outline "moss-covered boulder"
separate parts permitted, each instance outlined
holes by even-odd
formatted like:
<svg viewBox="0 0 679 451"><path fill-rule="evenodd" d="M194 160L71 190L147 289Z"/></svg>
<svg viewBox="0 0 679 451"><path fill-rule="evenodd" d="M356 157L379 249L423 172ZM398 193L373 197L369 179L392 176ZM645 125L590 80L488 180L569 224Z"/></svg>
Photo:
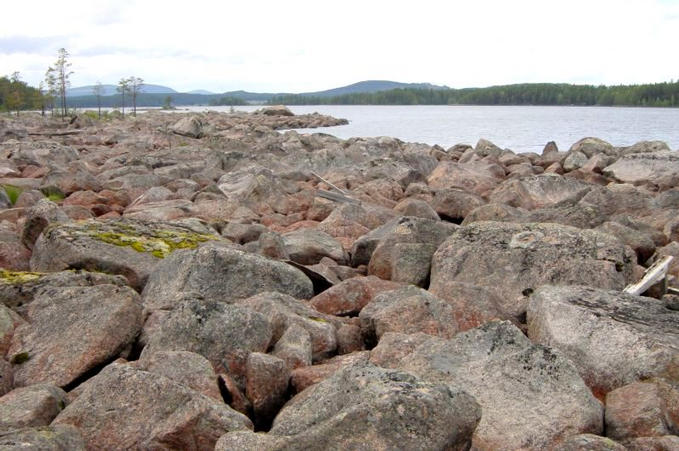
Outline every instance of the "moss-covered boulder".
<svg viewBox="0 0 679 451"><path fill-rule="evenodd" d="M160 261L178 249L192 249L207 241L221 239L218 235L212 234L210 229L197 222L159 222L125 219L105 221L88 221L65 224L52 224L46 228L36 242L31 260L31 268L35 271L58 271L68 269L83 269L125 276L131 286L139 290L143 288L150 273Z"/></svg>

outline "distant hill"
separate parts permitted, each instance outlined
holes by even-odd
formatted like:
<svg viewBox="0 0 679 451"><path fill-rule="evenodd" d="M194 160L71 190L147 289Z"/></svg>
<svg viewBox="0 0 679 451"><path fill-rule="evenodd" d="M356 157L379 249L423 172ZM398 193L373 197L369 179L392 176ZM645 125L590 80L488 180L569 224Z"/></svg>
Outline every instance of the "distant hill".
<svg viewBox="0 0 679 451"><path fill-rule="evenodd" d="M178 92L173 89L162 85L147 84L143 84L140 92L158 94L173 94ZM94 94L94 85L71 88L67 89L67 97L71 97L90 96ZM117 85L103 84L102 87L102 96L106 96L117 95Z"/></svg>
<svg viewBox="0 0 679 451"><path fill-rule="evenodd" d="M211 95L216 94L213 92L201 89L196 89L198 90L194 90L186 92L188 94Z"/></svg>
<svg viewBox="0 0 679 451"><path fill-rule="evenodd" d="M383 80L367 80L341 87L322 91L302 93L298 95L317 97L331 97L349 94L354 94L371 93L396 89L450 89L445 86L439 86L428 83L405 83Z"/></svg>

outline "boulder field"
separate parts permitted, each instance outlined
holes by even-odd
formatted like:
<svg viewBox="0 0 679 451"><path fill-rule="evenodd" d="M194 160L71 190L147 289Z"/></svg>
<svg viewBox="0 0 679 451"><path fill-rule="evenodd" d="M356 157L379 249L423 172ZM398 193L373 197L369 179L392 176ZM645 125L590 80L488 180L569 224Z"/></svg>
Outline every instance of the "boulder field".
<svg viewBox="0 0 679 451"><path fill-rule="evenodd" d="M550 141L541 154L513 152L483 139L445 149L386 137L341 139L301 129L343 124L347 121L317 114L296 116L280 105L253 113L144 113L135 118L94 120L84 114L67 121L30 114L0 118L0 449L62 450L139 449L168 450L679 450L679 295L679 198L679 155L662 142L646 141L624 148L587 136L562 152ZM641 280L646 269L665 256L674 256L665 280L637 296L623 292L626 286Z"/></svg>

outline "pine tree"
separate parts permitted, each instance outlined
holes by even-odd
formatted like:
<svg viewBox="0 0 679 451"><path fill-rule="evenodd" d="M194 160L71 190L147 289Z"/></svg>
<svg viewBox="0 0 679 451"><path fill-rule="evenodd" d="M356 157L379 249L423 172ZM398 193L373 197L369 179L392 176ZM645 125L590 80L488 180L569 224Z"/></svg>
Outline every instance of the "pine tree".
<svg viewBox="0 0 679 451"><path fill-rule="evenodd" d="M63 48L58 49L58 57L55 63L54 69L57 85L57 90L61 104L61 114L63 119L66 115L66 91L69 86L70 88L70 76L74 73L68 69L72 66L68 61L69 53Z"/></svg>

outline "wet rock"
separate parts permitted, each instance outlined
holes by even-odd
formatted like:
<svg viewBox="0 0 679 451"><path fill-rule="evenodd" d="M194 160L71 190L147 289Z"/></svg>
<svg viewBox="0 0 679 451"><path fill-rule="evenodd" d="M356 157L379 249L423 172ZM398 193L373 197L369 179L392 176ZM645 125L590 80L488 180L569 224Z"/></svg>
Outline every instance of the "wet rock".
<svg viewBox="0 0 679 451"><path fill-rule="evenodd" d="M303 229L293 232L287 233L282 236L286 252L291 260L304 265L312 265L320 262L323 257L328 257L340 264L345 264L348 260L348 256L340 243L327 233L318 230L308 229Z"/></svg>
<svg viewBox="0 0 679 451"><path fill-rule="evenodd" d="M248 357L246 369L246 395L252 404L256 427L268 426L285 402L290 378L290 371L284 360L271 355L260 353L251 353Z"/></svg>
<svg viewBox="0 0 679 451"><path fill-rule="evenodd" d="M96 285L88 287L47 287L37 294L26 310L27 323L16 328L8 354L14 364L14 385L19 387L40 383L47 383L65 387L75 382L89 371L115 358L132 343L140 331L142 323L142 308L138 294L130 288L111 285Z"/></svg>
<svg viewBox="0 0 679 451"><path fill-rule="evenodd" d="M379 293L399 288L402 284L395 282L383 280L375 276L368 276L366 277L355 277L346 280L313 297L309 302L312 307L321 312L328 314L342 316L355 316Z"/></svg>
<svg viewBox="0 0 679 451"><path fill-rule="evenodd" d="M176 299L181 299L184 295L198 294L207 299L230 303L267 291L276 291L298 298L309 298L313 296L313 286L311 280L300 271L287 264L275 261L259 255L247 253L230 246L205 245L196 250L178 252L163 260L151 275L143 293L145 309L152 310L173 308Z"/></svg>
<svg viewBox="0 0 679 451"><path fill-rule="evenodd" d="M657 299L635 296L619 292L585 287L567 287L545 286L538 289L531 297L527 315L528 335L534 341L560 350L571 359L585 381L596 393L603 394L634 381L655 376L667 376L671 379L676 379L677 369L679 336L676 331L676 323L679 319L679 313L665 308L664 303Z"/></svg>
<svg viewBox="0 0 679 451"><path fill-rule="evenodd" d="M483 410L483 415L473 437L472 446L480 450L503 449L545 449L555 444L565 436L581 433L600 434L603 430L603 409L579 376L574 366L561 354L543 346L533 344L515 327L507 322L493 322L459 334L449 341L434 337L422 344L402 360L399 368L430 381L448 384L466 391L476 398Z"/></svg>
<svg viewBox="0 0 679 451"><path fill-rule="evenodd" d="M4 433L0 432L0 449L12 450L27 449L57 451L86 451L85 442L79 429L73 426L67 425L57 425L55 426L17 429Z"/></svg>
<svg viewBox="0 0 679 451"><path fill-rule="evenodd" d="M151 354L146 354L144 359L137 361L135 366L141 370L146 371L166 377L179 384L201 393L222 403L222 397L217 383L218 378L209 360L198 354L186 351L159 351Z"/></svg>
<svg viewBox="0 0 679 451"><path fill-rule="evenodd" d="M147 345L142 352L141 360L151 357L157 351L187 351L197 353L208 359L216 372L224 372L237 379L244 377L247 355L251 352L266 352L271 342L272 332L268 321L263 315L248 308L227 304L210 299L187 299L176 305L168 314L160 326L150 331Z"/></svg>
<svg viewBox="0 0 679 451"><path fill-rule="evenodd" d="M408 333L422 332L428 334L449 338L456 334L458 329L453 310L450 305L426 291L416 287L410 286L396 290L384 292L378 295L367 305L362 309L359 315L362 333L367 342L377 343L382 335L387 332Z"/></svg>
<svg viewBox="0 0 679 451"><path fill-rule="evenodd" d="M66 405L66 393L59 388L51 385L40 384L14 389L0 398L0 432L29 427L48 426L57 415Z"/></svg>
<svg viewBox="0 0 679 451"><path fill-rule="evenodd" d="M347 368L306 390L288 403L275 419L272 429L267 435L248 433L232 433L220 438L215 450L240 449L246 450L298 448L324 448L353 449L368 446L373 449L466 449L481 413L473 398L460 390L451 389L443 385L424 382L411 375L363 364Z"/></svg>
<svg viewBox="0 0 679 451"><path fill-rule="evenodd" d="M675 435L679 434L679 392L664 381L652 381L646 382L636 382L616 389L606 394L606 408L605 417L607 436L613 439L621 441L641 437Z"/></svg>
<svg viewBox="0 0 679 451"><path fill-rule="evenodd" d="M160 375L132 368L126 365L113 364L108 366L90 381L82 392L53 422L52 426L73 425L82 431L88 449L116 449L125 448L148 449L211 449L220 436L231 431L253 429L250 420L227 406Z"/></svg>
<svg viewBox="0 0 679 451"><path fill-rule="evenodd" d="M126 220L94 221L66 224L54 224L46 228L36 243L31 260L31 269L35 271L58 271L68 269L84 269L122 275L126 277L131 286L139 290L143 288L149 275L160 262L174 251L178 249L194 248L207 241L220 239L216 235L202 231L196 232L191 227L179 223L153 222L126 219Z"/></svg>
<svg viewBox="0 0 679 451"><path fill-rule="evenodd" d="M592 189L591 185L575 179L563 177L552 174L543 174L505 181L490 194L490 202L507 204L513 207L522 208L529 210L551 206L564 202L576 202Z"/></svg>
<svg viewBox="0 0 679 451"><path fill-rule="evenodd" d="M603 288L624 289L631 276L633 256L617 239L604 233L554 224L519 224L492 222L476 222L456 230L433 255L430 290L435 293L443 293L448 282L462 282L484 287L503 301L503 310L515 317L520 317L525 311L529 295L538 287L546 283L561 284L584 284Z"/></svg>

